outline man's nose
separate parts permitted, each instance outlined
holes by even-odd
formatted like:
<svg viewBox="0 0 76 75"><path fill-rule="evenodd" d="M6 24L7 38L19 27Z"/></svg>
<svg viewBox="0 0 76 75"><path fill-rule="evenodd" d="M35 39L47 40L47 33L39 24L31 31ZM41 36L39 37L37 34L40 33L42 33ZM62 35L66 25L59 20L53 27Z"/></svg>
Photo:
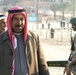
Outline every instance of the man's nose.
<svg viewBox="0 0 76 75"><path fill-rule="evenodd" d="M21 20L18 20L18 24L20 25L22 23Z"/></svg>

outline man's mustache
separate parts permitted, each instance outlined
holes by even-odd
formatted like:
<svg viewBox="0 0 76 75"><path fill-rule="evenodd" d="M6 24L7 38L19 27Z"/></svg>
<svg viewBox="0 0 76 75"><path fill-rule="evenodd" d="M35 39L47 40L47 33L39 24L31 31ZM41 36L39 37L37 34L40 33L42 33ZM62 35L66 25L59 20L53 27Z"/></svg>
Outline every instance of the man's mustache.
<svg viewBox="0 0 76 75"><path fill-rule="evenodd" d="M16 23L15 27L21 27L21 25L17 24Z"/></svg>

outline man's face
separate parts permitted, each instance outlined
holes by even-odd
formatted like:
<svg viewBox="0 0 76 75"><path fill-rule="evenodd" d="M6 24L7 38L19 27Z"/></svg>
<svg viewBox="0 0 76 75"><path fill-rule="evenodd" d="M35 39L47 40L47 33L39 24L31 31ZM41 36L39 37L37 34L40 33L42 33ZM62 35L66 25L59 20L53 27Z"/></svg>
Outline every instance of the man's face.
<svg viewBox="0 0 76 75"><path fill-rule="evenodd" d="M75 32L76 30L76 25L74 24L72 24L72 28Z"/></svg>
<svg viewBox="0 0 76 75"><path fill-rule="evenodd" d="M0 19L0 33L1 33L7 29L6 24L6 19L2 19L1 21Z"/></svg>
<svg viewBox="0 0 76 75"><path fill-rule="evenodd" d="M23 30L25 23L25 19L23 15L21 14L15 14L14 16L13 14L12 21L12 29L14 33L21 33Z"/></svg>

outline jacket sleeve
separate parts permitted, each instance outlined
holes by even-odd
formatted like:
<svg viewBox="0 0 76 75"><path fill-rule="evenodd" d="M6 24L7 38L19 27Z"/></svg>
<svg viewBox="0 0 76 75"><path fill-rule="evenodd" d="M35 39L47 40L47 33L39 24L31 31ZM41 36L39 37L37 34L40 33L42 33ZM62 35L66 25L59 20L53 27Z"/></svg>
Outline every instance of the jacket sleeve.
<svg viewBox="0 0 76 75"><path fill-rule="evenodd" d="M40 44L39 36L37 36L37 51L38 63L39 71L39 75L50 75L47 63L44 56L43 50Z"/></svg>
<svg viewBox="0 0 76 75"><path fill-rule="evenodd" d="M1 59L2 47L2 42L3 44L2 39L2 35L0 35L0 75L1 73L1 63L2 63L1 61L2 57Z"/></svg>

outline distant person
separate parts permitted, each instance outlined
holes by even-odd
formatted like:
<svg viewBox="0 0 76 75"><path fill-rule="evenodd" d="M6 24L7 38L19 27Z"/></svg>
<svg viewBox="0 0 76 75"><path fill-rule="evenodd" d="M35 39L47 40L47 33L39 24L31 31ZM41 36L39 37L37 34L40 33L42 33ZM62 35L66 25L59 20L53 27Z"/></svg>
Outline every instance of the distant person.
<svg viewBox="0 0 76 75"><path fill-rule="evenodd" d="M48 29L50 29L50 24L48 24Z"/></svg>
<svg viewBox="0 0 76 75"><path fill-rule="evenodd" d="M74 74L72 75L76 75L76 33L73 40L73 38L71 38L72 43L71 41L71 52L68 63L66 69L66 75L71 75L72 72ZM72 26L72 28L75 32L76 30L76 18L71 18L70 22Z"/></svg>
<svg viewBox="0 0 76 75"><path fill-rule="evenodd" d="M50 29L50 21L48 21L48 29Z"/></svg>
<svg viewBox="0 0 76 75"><path fill-rule="evenodd" d="M64 22L60 21L60 27L63 27L63 23Z"/></svg>
<svg viewBox="0 0 76 75"><path fill-rule="evenodd" d="M52 28L51 27L50 34L50 38L54 38L54 36L55 30Z"/></svg>
<svg viewBox="0 0 76 75"><path fill-rule="evenodd" d="M65 22L63 21L60 22L60 27L63 28L61 27L65 28Z"/></svg>
<svg viewBox="0 0 76 75"><path fill-rule="evenodd" d="M6 21L6 16L5 15L1 13L0 16L0 34L1 34L7 30Z"/></svg>
<svg viewBox="0 0 76 75"><path fill-rule="evenodd" d="M0 75L50 75L49 72L47 62L46 62L42 48L40 44L39 36L34 34L33 32L29 31L28 32L27 25L28 27L27 22L28 22L27 19L27 12L22 7L16 6L14 6L8 10L7 21L7 28L8 28L6 32L1 35L0 36Z"/></svg>
<svg viewBox="0 0 76 75"><path fill-rule="evenodd" d="M63 27L65 27L65 22L63 22Z"/></svg>
<svg viewBox="0 0 76 75"><path fill-rule="evenodd" d="M44 24L42 22L42 29L44 29Z"/></svg>

